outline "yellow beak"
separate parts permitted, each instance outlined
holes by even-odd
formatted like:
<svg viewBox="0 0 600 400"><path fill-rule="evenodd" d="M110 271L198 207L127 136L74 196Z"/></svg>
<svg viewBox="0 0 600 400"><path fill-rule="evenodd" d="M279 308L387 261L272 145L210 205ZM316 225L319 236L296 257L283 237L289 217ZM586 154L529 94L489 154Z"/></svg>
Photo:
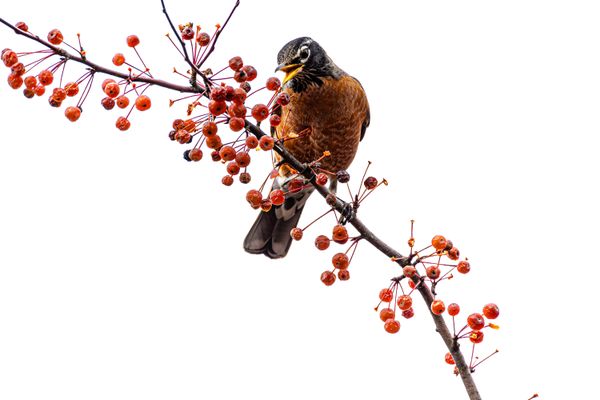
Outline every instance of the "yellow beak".
<svg viewBox="0 0 600 400"><path fill-rule="evenodd" d="M283 80L282 85L284 85L301 71L302 71L303 64L294 64L284 65L282 64L277 67L275 71L282 71L286 73L286 74Z"/></svg>

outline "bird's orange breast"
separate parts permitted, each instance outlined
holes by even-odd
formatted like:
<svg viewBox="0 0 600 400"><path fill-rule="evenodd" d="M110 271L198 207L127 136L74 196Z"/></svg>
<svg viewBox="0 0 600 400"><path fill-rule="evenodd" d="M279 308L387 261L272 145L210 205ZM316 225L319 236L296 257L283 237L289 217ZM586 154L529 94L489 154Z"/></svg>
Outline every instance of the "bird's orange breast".
<svg viewBox="0 0 600 400"><path fill-rule="evenodd" d="M301 92L297 93L290 90L286 90L290 97L290 103L283 108L281 122L276 131L277 136L281 138L291 134L307 134L300 137L286 140L283 145L301 162L309 163L321 157L325 151L330 151L330 155L321 161L321 168L334 173L349 167L356 154L364 124L367 123L369 108L365 93L359 82L350 76L346 75L339 79L329 78L323 78L323 85L311 85Z"/></svg>

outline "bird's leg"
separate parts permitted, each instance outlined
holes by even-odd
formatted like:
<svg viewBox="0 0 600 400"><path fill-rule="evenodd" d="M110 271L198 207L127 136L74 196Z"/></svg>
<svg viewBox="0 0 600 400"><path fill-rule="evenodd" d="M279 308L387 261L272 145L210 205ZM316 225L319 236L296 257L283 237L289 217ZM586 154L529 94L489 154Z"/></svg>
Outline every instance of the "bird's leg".
<svg viewBox="0 0 600 400"><path fill-rule="evenodd" d="M337 189L337 179L335 178L331 178L330 180L329 191L335 195L336 195Z"/></svg>

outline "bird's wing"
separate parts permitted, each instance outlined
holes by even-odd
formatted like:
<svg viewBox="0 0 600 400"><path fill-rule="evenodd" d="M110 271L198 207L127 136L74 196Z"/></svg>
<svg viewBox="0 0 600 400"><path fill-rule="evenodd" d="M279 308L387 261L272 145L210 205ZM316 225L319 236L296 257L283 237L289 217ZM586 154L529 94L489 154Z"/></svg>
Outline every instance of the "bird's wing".
<svg viewBox="0 0 600 400"><path fill-rule="evenodd" d="M362 124L361 128L361 132L360 141L361 139L361 142L365 135L367 127L369 126L370 122L370 108L368 104L368 100L366 98L366 94L362 85L359 80L353 77L351 78L356 81L359 85L362 90L365 97L365 101L367 102L366 116Z"/></svg>

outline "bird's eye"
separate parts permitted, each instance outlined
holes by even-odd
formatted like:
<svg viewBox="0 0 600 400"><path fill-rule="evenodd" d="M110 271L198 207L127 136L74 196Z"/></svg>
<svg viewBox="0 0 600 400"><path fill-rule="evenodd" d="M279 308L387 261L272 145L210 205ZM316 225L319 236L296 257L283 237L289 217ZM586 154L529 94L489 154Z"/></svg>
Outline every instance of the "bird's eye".
<svg viewBox="0 0 600 400"><path fill-rule="evenodd" d="M302 62L306 62L310 55L310 50L307 46L303 46L299 51L299 53L298 54L301 61Z"/></svg>

